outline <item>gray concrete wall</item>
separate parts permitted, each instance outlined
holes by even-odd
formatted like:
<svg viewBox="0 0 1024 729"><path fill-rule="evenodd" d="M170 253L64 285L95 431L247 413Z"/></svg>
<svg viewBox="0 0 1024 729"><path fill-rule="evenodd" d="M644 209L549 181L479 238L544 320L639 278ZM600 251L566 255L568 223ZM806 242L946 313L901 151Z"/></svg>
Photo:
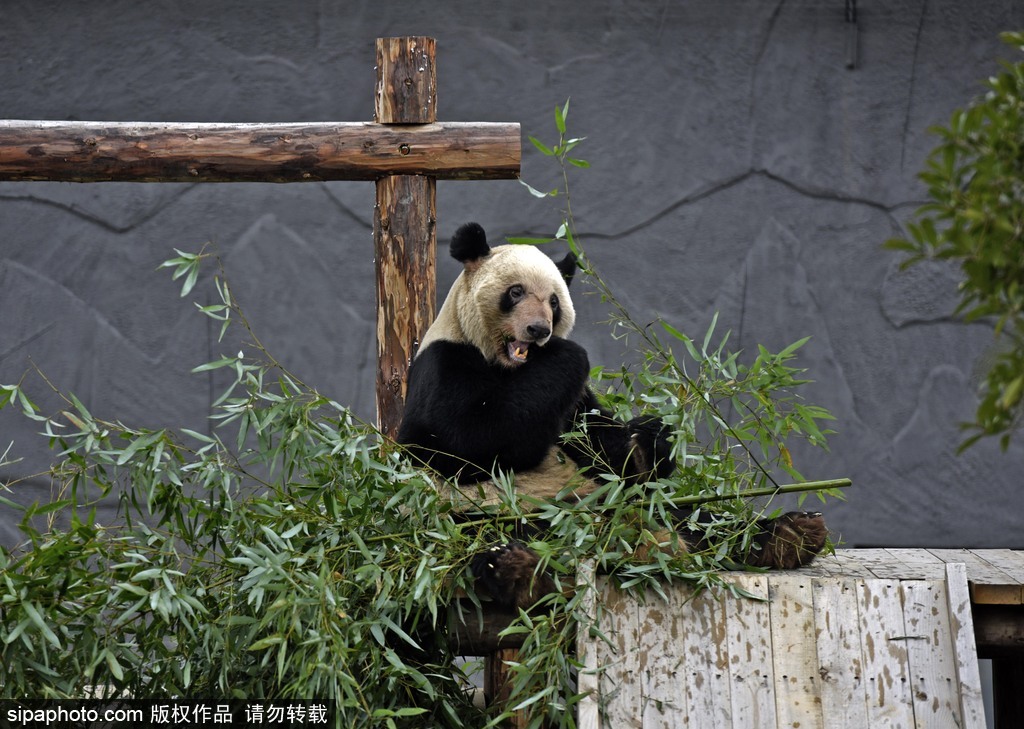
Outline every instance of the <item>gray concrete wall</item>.
<svg viewBox="0 0 1024 729"><path fill-rule="evenodd" d="M576 177L573 208L591 256L638 321L660 315L699 338L717 309L735 347L778 347L812 334L801 361L816 382L804 395L837 415L831 454L811 454L798 464L809 478L852 477L847 503L829 506L832 526L853 545L1024 546L1019 527L1024 499L1024 447L1019 439L1005 455L988 442L957 458L958 423L972 414L979 364L994 341L990 326L953 322L957 272L936 264L899 272L897 257L880 249L923 200L916 176L936 139L924 131L976 94L1004 50L996 33L1024 26L1024 6L1016 0L860 0L857 65L849 70L843 0L569 1L559 3L403 2L42 2L5 0L0 8L0 117L30 119L225 121L368 120L372 115L374 38L389 35L433 35L439 42L439 117L444 120L519 121L527 133L551 139L553 107L571 96L570 127L588 139L580 151L594 166ZM229 349L157 266L177 249L194 250L211 240L222 255L234 289L267 346L310 383L372 419L374 338L370 184L237 185L1 183L0 188L0 381L17 381L33 361L59 386L76 392L97 414L147 426L202 426L214 384L189 374L189 368ZM517 182L439 183L439 238L471 218L499 235L551 232L558 210L532 200ZM3 470L2 478L20 478L44 469L50 457L31 425L6 413L0 417L0 452L11 439L26 461ZM606 314L595 297L579 297L581 340L595 362L615 367L626 355L600 323ZM539 189L554 186L554 169L526 143L522 176ZM17 484L17 499L48 498L49 481L39 476ZM443 292L458 269L447 257L438 263ZM0 541L13 539L13 516L0 517Z"/></svg>

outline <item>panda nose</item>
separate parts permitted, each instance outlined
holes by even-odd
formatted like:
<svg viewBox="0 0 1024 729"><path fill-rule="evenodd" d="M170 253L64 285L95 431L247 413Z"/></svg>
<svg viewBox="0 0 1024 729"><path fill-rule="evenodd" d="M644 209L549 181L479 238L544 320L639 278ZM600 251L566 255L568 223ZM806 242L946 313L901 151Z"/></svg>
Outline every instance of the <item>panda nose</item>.
<svg viewBox="0 0 1024 729"><path fill-rule="evenodd" d="M526 327L527 334L535 341L542 340L548 337L551 333L550 327L542 323L534 323L536 324L531 324Z"/></svg>

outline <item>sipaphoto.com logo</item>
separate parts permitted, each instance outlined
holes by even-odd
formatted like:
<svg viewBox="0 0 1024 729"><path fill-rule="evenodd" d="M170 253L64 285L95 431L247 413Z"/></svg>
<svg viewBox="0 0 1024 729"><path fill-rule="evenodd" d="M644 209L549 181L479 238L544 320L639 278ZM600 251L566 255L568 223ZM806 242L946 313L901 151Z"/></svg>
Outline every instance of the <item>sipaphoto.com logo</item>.
<svg viewBox="0 0 1024 729"><path fill-rule="evenodd" d="M147 717L144 709L114 705L104 702L95 706L84 705L80 702L48 702L48 706L35 708L22 705L7 708L1 712L10 727L21 727L44 726L50 727L128 724L136 726L144 722Z"/></svg>
<svg viewBox="0 0 1024 729"><path fill-rule="evenodd" d="M300 700L231 700L227 701L130 699L85 699L81 700L0 700L0 729L141 729L168 729L186 726L195 728L242 729L257 727L264 729L303 729L330 725L333 713L328 702Z"/></svg>

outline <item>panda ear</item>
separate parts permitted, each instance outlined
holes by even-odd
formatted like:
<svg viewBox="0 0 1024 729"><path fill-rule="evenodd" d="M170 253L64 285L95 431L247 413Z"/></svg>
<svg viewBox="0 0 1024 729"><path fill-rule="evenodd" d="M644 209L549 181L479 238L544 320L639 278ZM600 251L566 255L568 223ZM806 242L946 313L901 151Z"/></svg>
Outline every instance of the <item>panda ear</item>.
<svg viewBox="0 0 1024 729"><path fill-rule="evenodd" d="M556 266L562 275L568 287L571 283L577 268L577 260L574 253L571 251L560 261L556 262Z"/></svg>
<svg viewBox="0 0 1024 729"><path fill-rule="evenodd" d="M485 230L479 224L471 222L465 224L458 228L451 240L450 247L451 256L462 263L467 264L487 256L490 252L490 248L487 242Z"/></svg>

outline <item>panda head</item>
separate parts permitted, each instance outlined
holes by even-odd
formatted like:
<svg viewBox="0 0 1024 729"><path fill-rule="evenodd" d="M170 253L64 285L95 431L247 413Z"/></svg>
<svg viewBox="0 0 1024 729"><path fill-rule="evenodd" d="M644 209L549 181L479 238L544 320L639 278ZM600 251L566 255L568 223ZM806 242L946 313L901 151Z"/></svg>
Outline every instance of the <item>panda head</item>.
<svg viewBox="0 0 1024 729"><path fill-rule="evenodd" d="M575 313L568 288L576 267L576 260L571 252L558 264L532 245L503 245L491 248L482 227L475 223L468 223L457 230L451 241L451 255L463 264L464 269L453 286L436 324L442 330L428 335L428 339L440 338L471 343L491 362L511 368L528 363L531 351L546 344L552 336L567 337L575 322Z"/></svg>

